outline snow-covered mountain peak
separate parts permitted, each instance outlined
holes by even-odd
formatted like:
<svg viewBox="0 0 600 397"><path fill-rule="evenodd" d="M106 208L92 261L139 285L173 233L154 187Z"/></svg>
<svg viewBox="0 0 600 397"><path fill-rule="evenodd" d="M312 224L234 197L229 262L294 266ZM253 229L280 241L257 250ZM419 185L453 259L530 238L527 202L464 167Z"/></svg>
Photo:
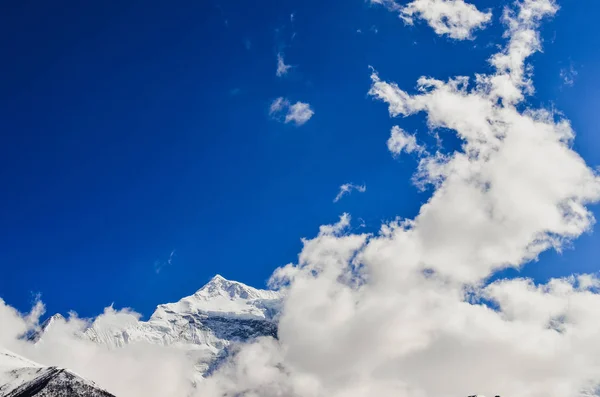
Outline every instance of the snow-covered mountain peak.
<svg viewBox="0 0 600 397"><path fill-rule="evenodd" d="M210 299L218 297L225 297L231 299L241 299L245 300L260 299L274 299L278 297L278 295L272 291L259 290L239 282L227 280L220 275L216 275L204 286L194 294L197 298Z"/></svg>
<svg viewBox="0 0 600 397"><path fill-rule="evenodd" d="M44 322L41 326L42 330L43 330L50 326L57 321L66 321L66 319L60 314L58 313L53 315L45 321Z"/></svg>
<svg viewBox="0 0 600 397"><path fill-rule="evenodd" d="M27 339L35 343L39 341L42 334L51 328L56 322L61 321L66 321L62 315L57 313L53 315L47 319L40 325L39 329L33 331L26 335Z"/></svg>
<svg viewBox="0 0 600 397"><path fill-rule="evenodd" d="M193 295L186 297L175 303L159 305L150 320L163 319L174 315L195 314L204 313L202 314L224 317L234 316L240 318L266 319L272 318L275 308L281 300L281 292L257 289L235 281L230 281L217 274L204 286Z"/></svg>
<svg viewBox="0 0 600 397"><path fill-rule="evenodd" d="M129 310L108 310L92 322L79 336L110 348L120 348L130 344L143 343L158 345L175 345L187 350L197 359L196 363L197 375L201 377L208 373L228 354L227 347L233 344L243 342L259 337L277 337L277 322L283 295L277 291L256 289L242 283L228 280L218 274L194 294L183 298L177 302L159 305L148 321L141 321L136 313ZM51 324L57 325L65 319L58 314L46 321L41 331L36 333L33 340L42 341Z"/></svg>

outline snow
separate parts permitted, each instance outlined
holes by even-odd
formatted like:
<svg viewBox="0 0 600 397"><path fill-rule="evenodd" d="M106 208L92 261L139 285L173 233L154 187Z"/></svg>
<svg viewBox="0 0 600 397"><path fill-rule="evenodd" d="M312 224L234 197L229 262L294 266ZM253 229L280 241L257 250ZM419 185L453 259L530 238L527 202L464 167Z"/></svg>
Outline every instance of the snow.
<svg viewBox="0 0 600 397"><path fill-rule="evenodd" d="M197 372L194 381L199 381L220 363L232 344L243 342L262 336L277 336L277 317L283 296L280 292L256 289L242 283L228 280L217 274L207 284L190 296L185 297L177 302L159 305L148 321L140 321L135 315L111 316L99 316L80 336L110 348L121 348L129 344L140 343L174 346L183 349L193 358ZM59 387L65 376L74 378L92 387L93 383L85 381L76 375L67 371L66 375L51 367L46 367L10 353L0 351L0 386L0 396L6 395L8 389L13 390L30 382L34 382L42 376L52 377L53 387ZM51 317L42 324L41 331L28 338L35 343L43 343L44 333L49 331L57 322L66 320L59 314Z"/></svg>
<svg viewBox="0 0 600 397"><path fill-rule="evenodd" d="M178 302L158 306L150 321L170 317L170 314L193 313L204 313L208 315L216 316L263 320L271 319L274 313L273 309L281 301L281 294L275 291L259 290L238 282L228 280L217 274L212 280L193 295L182 299Z"/></svg>
<svg viewBox="0 0 600 397"><path fill-rule="evenodd" d="M0 395L4 395L15 389L23 384L32 380L39 375L39 371L44 367L23 357L17 355L4 349L0 349Z"/></svg>
<svg viewBox="0 0 600 397"><path fill-rule="evenodd" d="M42 367L41 365L34 362L11 352L6 349L0 348L0 371L3 371L7 369L11 369L27 367Z"/></svg>
<svg viewBox="0 0 600 397"><path fill-rule="evenodd" d="M175 346L184 349L194 357L200 377L204 376L224 354L230 345L262 336L276 336L277 328L277 317L282 299L281 292L253 288L242 283L228 280L217 274L207 284L190 296L183 298L177 302L159 305L148 321L140 321L134 316L121 316L113 318L105 316L97 319L81 336L111 348L120 348L131 343L144 343ZM65 319L54 315L44 325L41 334L34 337L36 342L43 338L43 334L57 321Z"/></svg>
<svg viewBox="0 0 600 397"><path fill-rule="evenodd" d="M23 394L28 395L27 391L32 389L41 390L38 394L50 397L55 396L70 395L75 395L83 397L115 397L107 392L99 388L92 382L85 379L70 371L54 367L46 367L4 349L0 349L0 396L19 395Z"/></svg>

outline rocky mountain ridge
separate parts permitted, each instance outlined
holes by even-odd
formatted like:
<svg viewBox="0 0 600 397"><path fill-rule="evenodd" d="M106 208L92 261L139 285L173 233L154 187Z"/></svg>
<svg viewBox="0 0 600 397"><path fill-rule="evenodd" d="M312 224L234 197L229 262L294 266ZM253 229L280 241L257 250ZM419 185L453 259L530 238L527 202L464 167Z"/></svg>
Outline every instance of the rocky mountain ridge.
<svg viewBox="0 0 600 397"><path fill-rule="evenodd" d="M54 367L47 367L31 361L5 350L0 350L0 397L60 397L64 396L81 397L116 397L98 386L93 382L85 379L66 369Z"/></svg>
<svg viewBox="0 0 600 397"><path fill-rule="evenodd" d="M119 348L129 344L141 342L165 346L174 345L189 350L197 361L196 369L201 378L226 354L226 349L232 344L247 341L260 336L277 336L277 318L283 295L277 291L257 289L238 282L228 280L217 274L207 284L190 296L185 297L177 302L159 305L147 321L139 321L133 317L117 322L106 321L100 318L92 323L80 336L110 348ZM43 341L43 335L58 322L66 320L59 314L49 318L42 326L40 332L29 338L36 342Z"/></svg>

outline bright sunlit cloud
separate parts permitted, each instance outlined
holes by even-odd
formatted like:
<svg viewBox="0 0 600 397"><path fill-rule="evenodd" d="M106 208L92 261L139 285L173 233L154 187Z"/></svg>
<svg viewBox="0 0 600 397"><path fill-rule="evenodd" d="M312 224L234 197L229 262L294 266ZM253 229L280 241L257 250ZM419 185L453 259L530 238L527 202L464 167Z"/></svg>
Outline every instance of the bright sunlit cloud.
<svg viewBox="0 0 600 397"><path fill-rule="evenodd" d="M492 16L491 12L482 12L476 8L474 4L467 3L463 0L415 0L405 5L402 5L394 0L370 0L372 4L379 4L384 6L394 12L398 12L401 19L408 25L413 25L416 19L421 19L427 22L437 35L446 35L454 39L460 40L473 39L473 31L484 28L491 20Z"/></svg>
<svg viewBox="0 0 600 397"><path fill-rule="evenodd" d="M301 126L311 119L314 114L314 111L308 103L304 103L299 101L293 104L292 105L288 99L280 97L273 101L270 107L269 112L272 118L282 121L286 124L292 122L297 126Z"/></svg>

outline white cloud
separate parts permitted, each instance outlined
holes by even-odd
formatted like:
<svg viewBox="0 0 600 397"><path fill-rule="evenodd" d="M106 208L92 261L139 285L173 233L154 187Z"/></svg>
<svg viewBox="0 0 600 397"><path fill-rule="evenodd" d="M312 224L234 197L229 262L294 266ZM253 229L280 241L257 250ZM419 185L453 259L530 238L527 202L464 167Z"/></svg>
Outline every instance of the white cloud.
<svg viewBox="0 0 600 397"><path fill-rule="evenodd" d="M294 122L298 126L305 124L314 115L314 111L308 103L304 103L299 101L292 105L288 99L280 97L273 101L270 107L269 114L274 118L282 121L286 123ZM282 117L283 112L286 114Z"/></svg>
<svg viewBox="0 0 600 397"><path fill-rule="evenodd" d="M278 52L277 57L277 65L276 74L279 78L287 74L292 67L293 66L285 64L283 54Z"/></svg>
<svg viewBox="0 0 600 397"><path fill-rule="evenodd" d="M399 11L403 8L394 0L370 0L371 4L376 4L384 6L390 10L391 11Z"/></svg>
<svg viewBox="0 0 600 397"><path fill-rule="evenodd" d="M269 114L273 116L276 115L285 109L289 108L290 104L289 100L286 99L286 98L280 97L274 100L270 106L269 113Z"/></svg>
<svg viewBox="0 0 600 397"><path fill-rule="evenodd" d="M600 381L600 315L599 280L592 274L555 279L542 286L525 279L499 280L486 286L486 279L505 267L519 267L549 248L558 249L590 228L594 220L586 205L600 199L600 178L571 147L574 134L568 122L547 111L525 107L524 97L533 87L524 62L539 46L537 28L542 16L552 16L557 9L550 0L529 0L517 4L515 13L506 12L508 46L491 59L497 70L489 75L478 75L473 83L464 76L444 81L421 77L418 92L411 94L373 74L371 95L388 103L391 116L409 116L423 111L431 130L452 131L464 142L461 149L448 154L424 153L416 174L421 182L434 185L433 194L414 219L400 219L384 224L377 235L349 233L350 218L345 214L337 224L322 227L316 238L306 239L297 264L285 265L274 274L271 284L286 286L287 296L279 328L279 341L263 339L243 350L204 385L210 396L241 393L270 397L281 395L347 397L444 397L480 394L519 397L579 397L596 395Z"/></svg>
<svg viewBox="0 0 600 397"><path fill-rule="evenodd" d="M74 313L67 319L58 319L47 329L41 342L34 344L20 338L26 331L39 329L38 321L44 307L40 301L36 303L31 313L23 315L0 300L0 346L44 365L67 368L86 378L94 381L103 388L120 397L147 397L184 396L191 392L194 367L194 358L183 349L171 348L145 343L135 343L116 349L111 349L79 336L91 320L80 319ZM138 321L140 315L128 309L118 311L110 307L93 321L104 324L104 330L110 324L116 330L122 329L121 324Z"/></svg>
<svg viewBox="0 0 600 397"><path fill-rule="evenodd" d="M305 124L314 114L314 112L308 103L296 102L295 104L290 106L288 112L285 117L285 123L293 122L299 126Z"/></svg>
<svg viewBox="0 0 600 397"><path fill-rule="evenodd" d="M425 149L416 142L416 137L405 132L404 130L397 126L394 126L391 131L391 135L387 142L387 146L390 152L396 155L400 155L404 151L407 153L415 152L420 153Z"/></svg>
<svg viewBox="0 0 600 397"><path fill-rule="evenodd" d="M361 193L367 192L366 191L366 185L356 185L351 183L347 183L340 186L338 194L336 196L333 201L338 202L341 198L355 190Z"/></svg>
<svg viewBox="0 0 600 397"><path fill-rule="evenodd" d="M447 35L452 38L459 40L472 39L474 31L483 28L486 24L490 22L492 16L491 12L481 12L472 4L466 3L462 0L415 0L403 6L400 5L393 0L371 0L371 4L379 4L387 7L390 11L399 12L400 18L406 23L410 25L414 24L414 19L423 19L431 26L438 35Z"/></svg>

